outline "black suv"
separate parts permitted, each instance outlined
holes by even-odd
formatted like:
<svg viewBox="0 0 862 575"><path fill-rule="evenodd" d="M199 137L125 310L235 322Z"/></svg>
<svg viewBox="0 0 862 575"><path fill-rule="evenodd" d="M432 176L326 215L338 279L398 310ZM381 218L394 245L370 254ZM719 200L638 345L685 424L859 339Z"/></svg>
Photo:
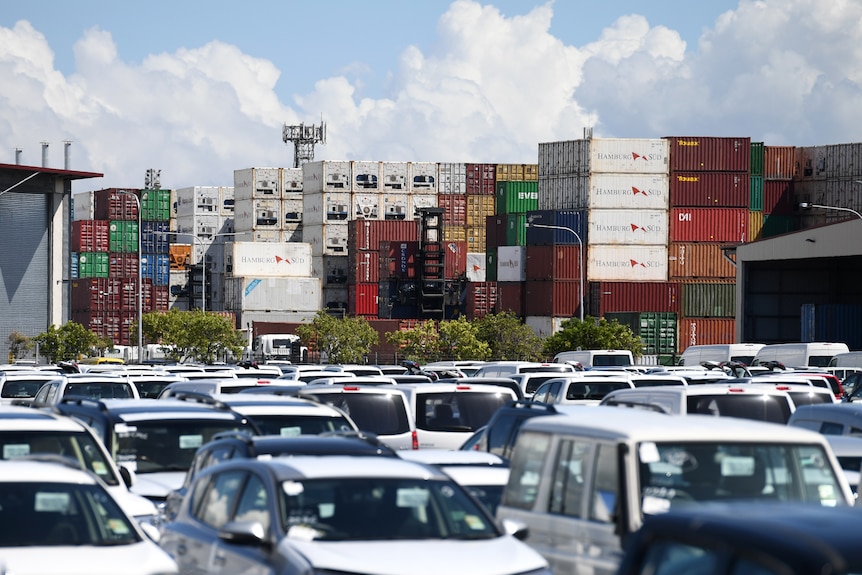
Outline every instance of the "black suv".
<svg viewBox="0 0 862 575"><path fill-rule="evenodd" d="M527 419L538 416L559 414L564 411L560 407L548 404L536 403L526 400L516 400L508 403L495 411L484 428L478 432L479 436L467 441L471 449L479 451L487 451L503 458L509 460L519 432L522 425Z"/></svg>
<svg viewBox="0 0 862 575"><path fill-rule="evenodd" d="M199 448L186 475L182 486L170 492L167 497L164 513L167 520L173 519L188 488L198 473L211 466L232 459L290 455L361 455L398 457L397 452L382 442L374 435L366 432L336 431L315 435L281 436L272 435L256 436L241 432L226 432L217 434L212 440Z"/></svg>

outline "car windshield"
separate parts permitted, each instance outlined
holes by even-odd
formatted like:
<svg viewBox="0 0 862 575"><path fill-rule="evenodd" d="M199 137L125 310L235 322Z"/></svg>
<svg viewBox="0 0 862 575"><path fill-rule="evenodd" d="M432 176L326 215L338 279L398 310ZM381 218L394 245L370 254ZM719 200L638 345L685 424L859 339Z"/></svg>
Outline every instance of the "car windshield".
<svg viewBox="0 0 862 575"><path fill-rule="evenodd" d="M791 408L784 396L778 395L752 394L742 395L722 394L720 395L697 395L689 396L687 400L687 413L692 414L701 414L734 417L758 420L782 424L787 422L791 414Z"/></svg>
<svg viewBox="0 0 862 575"><path fill-rule="evenodd" d="M434 392L417 394L416 403L416 425L419 429L442 431L454 431L471 432L487 424L493 414L512 399L511 395L495 392L456 392Z"/></svg>
<svg viewBox="0 0 862 575"><path fill-rule="evenodd" d="M250 424L231 419L219 420L191 420L165 419L153 421L139 421L132 424L120 423L114 426L116 452L115 457L117 462L129 465L134 472L144 473L188 470L198 448L212 439L215 434L227 431L243 431L255 435L254 431Z"/></svg>
<svg viewBox="0 0 862 575"><path fill-rule="evenodd" d="M807 405L827 403L833 403L832 398L826 394L807 391L786 391L793 401L796 407Z"/></svg>
<svg viewBox="0 0 862 575"><path fill-rule="evenodd" d="M30 379L26 380L22 379L14 380L7 380L0 388L0 398L10 400L21 400L32 399L44 384L56 381L63 381L56 379Z"/></svg>
<svg viewBox="0 0 862 575"><path fill-rule="evenodd" d="M331 416L285 415L271 414L273 415L255 415L251 417L263 435L293 436L304 435L315 435L326 432L341 431L348 431L354 429L346 418L339 416Z"/></svg>
<svg viewBox="0 0 862 575"><path fill-rule="evenodd" d="M0 491L0 547L55 546L77 546L84 545L105 546L133 544L140 541L140 537L112 497L100 485L68 483L53 483L47 482L3 482Z"/></svg>
<svg viewBox="0 0 862 575"><path fill-rule="evenodd" d="M354 421L359 429L381 435L393 435L406 433L410 431L410 425L403 396L395 393L360 393L346 392L344 393L322 393L318 395L321 400L342 410Z"/></svg>
<svg viewBox="0 0 862 575"><path fill-rule="evenodd" d="M64 394L68 395L83 396L92 399L121 398L130 398L134 397L130 384L123 381L119 382L115 381L108 381L104 382L69 382L66 387Z"/></svg>
<svg viewBox="0 0 862 575"><path fill-rule="evenodd" d="M838 479L823 448L818 445L801 445L785 444L777 445L722 443L648 443L639 445L641 500L643 513L647 515L665 512L681 505L716 500L749 499L772 501L813 503L825 506L846 505Z"/></svg>
<svg viewBox="0 0 862 575"><path fill-rule="evenodd" d="M490 517L462 488L450 481L427 480L408 478L339 478L337 479L291 480L282 484L282 519L288 537L318 540L470 539L496 538L500 534Z"/></svg>
<svg viewBox="0 0 862 575"><path fill-rule="evenodd" d="M84 467L98 476L108 485L118 485L119 481L112 471L112 466L106 459L103 451L98 447L97 440L91 435L83 431L30 431L16 430L0 432L0 456L5 460L37 454L54 454L68 457L76 461Z"/></svg>
<svg viewBox="0 0 862 575"><path fill-rule="evenodd" d="M174 380L167 378L162 379L156 379L135 381L134 384L137 388L141 398L146 398L157 399L164 388Z"/></svg>
<svg viewBox="0 0 862 575"><path fill-rule="evenodd" d="M602 400L609 392L619 389L627 389L631 387L627 382L604 381L597 378L589 381L575 381L568 384L565 397L566 400Z"/></svg>

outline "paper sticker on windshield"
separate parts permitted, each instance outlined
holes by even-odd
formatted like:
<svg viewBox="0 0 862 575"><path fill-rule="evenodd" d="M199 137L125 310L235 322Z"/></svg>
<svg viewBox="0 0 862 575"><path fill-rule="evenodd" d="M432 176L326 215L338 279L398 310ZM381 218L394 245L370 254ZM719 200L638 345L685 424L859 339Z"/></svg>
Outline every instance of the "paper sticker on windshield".
<svg viewBox="0 0 862 575"><path fill-rule="evenodd" d="M670 508L670 501L666 499L649 496L643 497L642 509L645 514L653 514L666 513Z"/></svg>
<svg viewBox="0 0 862 575"><path fill-rule="evenodd" d="M46 492L37 492L35 498L35 510L39 512L64 512L68 510L70 502L70 497L68 493Z"/></svg>
<svg viewBox="0 0 862 575"><path fill-rule="evenodd" d="M818 486L818 493L822 504L826 504L830 502L835 502L836 496L832 485L825 484Z"/></svg>
<svg viewBox="0 0 862 575"><path fill-rule="evenodd" d="M754 457L746 456L737 456L725 455L721 460L721 475L725 477L750 477L754 475L755 469L755 461Z"/></svg>
<svg viewBox="0 0 862 575"><path fill-rule="evenodd" d="M478 516L472 515L464 515L464 521L469 528L473 530L481 530L485 528L485 524Z"/></svg>
<svg viewBox="0 0 862 575"><path fill-rule="evenodd" d="M655 443L651 442L644 442L639 447L639 455L641 463L655 463L660 461L660 457L658 449Z"/></svg>
<svg viewBox="0 0 862 575"><path fill-rule="evenodd" d="M401 507L424 507L427 503L429 498L429 494L427 490L419 488L403 488L397 490L396 506Z"/></svg>
<svg viewBox="0 0 862 575"><path fill-rule="evenodd" d="M179 445L180 449L197 449L202 445L203 441L203 436L198 434L199 435L181 435L179 438Z"/></svg>
<svg viewBox="0 0 862 575"><path fill-rule="evenodd" d="M286 495L291 496L295 496L300 494L304 492L304 487L302 483L290 481L286 481L283 485L283 489Z"/></svg>
<svg viewBox="0 0 862 575"><path fill-rule="evenodd" d="M8 444L3 446L3 459L11 459L17 457L21 457L26 456L30 454L30 448L29 444Z"/></svg>
<svg viewBox="0 0 862 575"><path fill-rule="evenodd" d="M286 437L293 437L301 435L301 428L298 426L292 426L290 427L284 427L280 428L280 435Z"/></svg>
<svg viewBox="0 0 862 575"><path fill-rule="evenodd" d="M122 436L127 436L137 431L137 427L128 425L124 423L118 423L114 425L114 431L117 435Z"/></svg>

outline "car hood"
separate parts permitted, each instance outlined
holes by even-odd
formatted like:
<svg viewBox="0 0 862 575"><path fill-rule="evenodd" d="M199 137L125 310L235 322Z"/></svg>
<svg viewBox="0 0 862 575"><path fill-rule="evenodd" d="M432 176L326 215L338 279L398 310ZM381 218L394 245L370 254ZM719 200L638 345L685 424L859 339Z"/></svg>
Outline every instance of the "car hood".
<svg viewBox="0 0 862 575"><path fill-rule="evenodd" d="M354 573L373 573L377 575L403 575L406 571L413 575L438 575L442 573L468 572L472 575L499 575L528 572L546 567L547 563L540 555L525 544L509 536L501 536L493 539L473 540L362 541L338 542L306 541L285 538L279 546L289 546L306 558L315 570L327 570ZM361 571L356 570L358 565L362 565Z"/></svg>
<svg viewBox="0 0 862 575"><path fill-rule="evenodd" d="M151 516L156 515L158 511L153 501L139 494L133 493L123 485L109 486L108 490L120 506L129 516L134 517Z"/></svg>
<svg viewBox="0 0 862 575"><path fill-rule="evenodd" d="M187 472L175 472L170 472L140 473L135 476L135 481L130 489L132 493L151 499L165 499L170 492L180 488L183 484Z"/></svg>
<svg viewBox="0 0 862 575"><path fill-rule="evenodd" d="M0 562L0 573L37 573L47 575L116 575L119 565L124 575L178 574L178 568L174 560L155 544L149 541L143 541L132 545L94 547L90 546L63 546L4 548Z"/></svg>

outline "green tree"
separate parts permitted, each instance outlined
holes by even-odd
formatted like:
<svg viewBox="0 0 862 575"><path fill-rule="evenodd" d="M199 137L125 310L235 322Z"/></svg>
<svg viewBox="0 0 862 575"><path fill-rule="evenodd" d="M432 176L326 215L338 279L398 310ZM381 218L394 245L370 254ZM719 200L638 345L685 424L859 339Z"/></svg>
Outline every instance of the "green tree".
<svg viewBox="0 0 862 575"><path fill-rule="evenodd" d="M177 362L192 361L211 364L229 354L235 357L240 357L245 343L242 334L235 329L229 319L218 314L201 310L183 311L173 309L167 312L152 312L144 314L142 330L147 340L161 343L165 348L166 357Z"/></svg>
<svg viewBox="0 0 862 575"><path fill-rule="evenodd" d="M363 363L370 350L379 340L379 333L362 317L353 318L349 317L339 318L334 317L323 310L319 310L311 323L298 326L296 332L302 343L310 349L314 348L327 358L328 363Z"/></svg>
<svg viewBox="0 0 862 575"><path fill-rule="evenodd" d="M454 320L441 321L438 327L439 337L439 347L440 359L465 360L465 359L484 360L490 357L491 349L487 342L480 339L478 326L462 316Z"/></svg>
<svg viewBox="0 0 862 575"><path fill-rule="evenodd" d="M523 323L523 321L511 312L504 312L497 314L489 314L475 321L479 339L489 345L489 357L498 360L510 360L537 361L543 358L542 351L543 345L542 338L537 335L532 328Z"/></svg>
<svg viewBox="0 0 862 575"><path fill-rule="evenodd" d="M411 329L407 330L386 333L385 337L388 343L398 347L407 359L421 363L426 363L433 358L437 360L440 356L440 335L435 320L424 320Z"/></svg>
<svg viewBox="0 0 862 575"><path fill-rule="evenodd" d="M71 321L58 328L52 324L47 331L39 334L32 340L39 345L40 353L53 363L78 359L99 343L100 339L93 333L89 331L81 324Z"/></svg>
<svg viewBox="0 0 862 575"><path fill-rule="evenodd" d="M8 360L11 363L33 348L33 342L31 338L15 330L13 330L8 336L7 341L9 345Z"/></svg>
<svg viewBox="0 0 862 575"><path fill-rule="evenodd" d="M643 354L643 344L639 337L633 333L629 327L619 323L616 319L609 322L604 318L596 319L587 315L583 322L573 318L562 322L561 330L545 339L545 354L552 356L563 351L583 349L619 349L630 350L636 358Z"/></svg>

